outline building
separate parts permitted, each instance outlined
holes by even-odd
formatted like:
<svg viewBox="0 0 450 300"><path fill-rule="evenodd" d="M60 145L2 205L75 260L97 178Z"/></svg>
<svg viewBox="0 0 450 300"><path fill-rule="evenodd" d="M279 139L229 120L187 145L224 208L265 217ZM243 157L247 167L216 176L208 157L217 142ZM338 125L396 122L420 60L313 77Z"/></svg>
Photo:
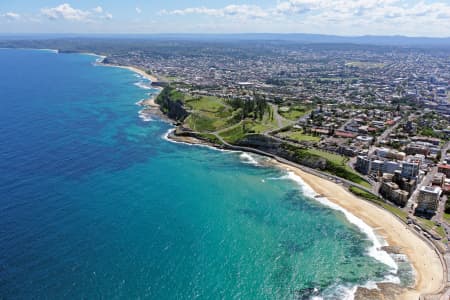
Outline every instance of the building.
<svg viewBox="0 0 450 300"><path fill-rule="evenodd" d="M417 184L417 180L415 179L413 179L403 178L400 171L396 171L394 174L393 179L392 181L399 185L400 189L403 190L407 191L411 195L416 188Z"/></svg>
<svg viewBox="0 0 450 300"><path fill-rule="evenodd" d="M403 190L398 189L392 191L391 201L392 201L398 205L403 207L407 204L408 200L408 196L409 194L408 192Z"/></svg>
<svg viewBox="0 0 450 300"><path fill-rule="evenodd" d="M395 171L400 170L401 170L401 167L399 163L394 161L385 161L383 165L383 173L395 174L394 173Z"/></svg>
<svg viewBox="0 0 450 300"><path fill-rule="evenodd" d="M364 156L358 156L357 159L355 166L355 169L362 174L365 175L369 174L371 169L371 161L368 157Z"/></svg>
<svg viewBox="0 0 450 300"><path fill-rule="evenodd" d="M436 186L443 187L446 178L445 174L441 173L436 173L433 177L432 181L432 185Z"/></svg>
<svg viewBox="0 0 450 300"><path fill-rule="evenodd" d="M439 204L439 199L441 195L442 191L440 187L432 186L426 186L420 188L418 199L418 204L416 208L416 213L430 215L435 214Z"/></svg>
<svg viewBox="0 0 450 300"><path fill-rule="evenodd" d="M443 193L447 194L445 195L450 195L450 179L445 179L443 187ZM449 201L448 199L447 201Z"/></svg>
<svg viewBox="0 0 450 300"><path fill-rule="evenodd" d="M448 164L443 164L438 166L438 172L441 173L446 174L444 175L448 178L450 178L450 165Z"/></svg>
<svg viewBox="0 0 450 300"><path fill-rule="evenodd" d="M408 195L410 194L406 191L401 190L397 184L393 182L385 181L383 181L380 187L379 193L386 199L391 201L400 206L405 206L408 200Z"/></svg>
<svg viewBox="0 0 450 300"><path fill-rule="evenodd" d="M405 151L407 155L411 155L420 154L427 156L430 154L430 151L428 147L424 145L417 143L411 143L406 147Z"/></svg>
<svg viewBox="0 0 450 300"><path fill-rule="evenodd" d="M417 177L419 173L419 165L418 163L408 162L403 162L402 167L401 173L401 177L409 179L417 178Z"/></svg>
<svg viewBox="0 0 450 300"><path fill-rule="evenodd" d="M380 160L374 160L371 162L371 166L370 173L381 174L383 173L384 167L384 161Z"/></svg>
<svg viewBox="0 0 450 300"><path fill-rule="evenodd" d="M415 142L420 142L429 143L433 145L438 146L440 144L441 140L437 138L428 137L420 136L416 136L411 138L411 140Z"/></svg>

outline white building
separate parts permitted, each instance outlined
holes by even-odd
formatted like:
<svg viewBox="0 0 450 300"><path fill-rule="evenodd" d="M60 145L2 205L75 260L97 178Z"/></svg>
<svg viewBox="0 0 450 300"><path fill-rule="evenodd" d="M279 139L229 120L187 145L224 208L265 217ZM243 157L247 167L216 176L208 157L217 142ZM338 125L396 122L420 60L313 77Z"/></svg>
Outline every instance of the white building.
<svg viewBox="0 0 450 300"><path fill-rule="evenodd" d="M439 199L443 190L439 187L435 186L426 186L420 188L418 199L418 205L416 209L416 213L417 212L428 214L434 214L436 211L438 207L439 203Z"/></svg>

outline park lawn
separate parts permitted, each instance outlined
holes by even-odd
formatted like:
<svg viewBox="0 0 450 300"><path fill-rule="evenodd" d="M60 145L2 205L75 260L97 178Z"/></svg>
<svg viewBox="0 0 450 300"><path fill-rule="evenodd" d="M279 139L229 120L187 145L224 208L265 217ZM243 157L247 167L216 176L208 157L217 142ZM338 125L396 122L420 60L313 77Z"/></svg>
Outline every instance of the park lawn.
<svg viewBox="0 0 450 300"><path fill-rule="evenodd" d="M239 122L234 117L233 110L224 104L223 100L217 97L210 96L189 98L184 102L192 111L191 113L185 121L185 124L192 130L200 132L210 132L224 129Z"/></svg>
<svg viewBox="0 0 450 300"><path fill-rule="evenodd" d="M428 230L432 230L439 234L442 238L445 238L446 236L444 228L441 226L437 226L436 222L423 218L418 217L417 220L422 226Z"/></svg>
<svg viewBox="0 0 450 300"><path fill-rule="evenodd" d="M201 132L215 131L226 127L226 119L222 119L218 118L213 115L199 112L192 113L186 118L185 123L188 127L194 131Z"/></svg>
<svg viewBox="0 0 450 300"><path fill-rule="evenodd" d="M291 107L290 106L289 111L283 111L279 110L278 113L286 119L295 121L297 120L306 114L309 111L304 107Z"/></svg>
<svg viewBox="0 0 450 300"><path fill-rule="evenodd" d="M300 131L286 131L288 132L284 132L280 135L283 137L287 137L294 140L301 142L305 141L306 142L316 142L320 141L320 137L316 136L309 135L305 134Z"/></svg>
<svg viewBox="0 0 450 300"><path fill-rule="evenodd" d="M270 118L270 114L266 112L264 115L262 120L256 119L257 120L249 119L245 120L246 124L246 131L249 133L261 133L265 132L269 130L274 130L278 128L278 126L276 120Z"/></svg>
<svg viewBox="0 0 450 300"><path fill-rule="evenodd" d="M186 99L185 104L193 110L205 111L210 112L218 112L227 108L227 107L221 99L217 97L211 96L204 96L200 97L196 97L188 99Z"/></svg>
<svg viewBox="0 0 450 300"><path fill-rule="evenodd" d="M446 233L444 227L440 226L436 226L434 229L435 232L439 234L442 238L443 239L447 238L446 237Z"/></svg>
<svg viewBox="0 0 450 300"><path fill-rule="evenodd" d="M240 123L236 125L231 127L226 130L219 133L220 136L227 142L231 144L232 144L243 138L244 138L247 133L244 129L243 125L244 124Z"/></svg>
<svg viewBox="0 0 450 300"><path fill-rule="evenodd" d="M370 201L380 206L397 216L405 222L407 221L407 213L401 209L397 207L384 202L381 200L375 195L367 192L357 187L350 187L350 191L357 196Z"/></svg>
<svg viewBox="0 0 450 300"><path fill-rule="evenodd" d="M430 220L418 217L417 219L426 229L431 230L433 229L436 224L436 223Z"/></svg>
<svg viewBox="0 0 450 300"><path fill-rule="evenodd" d="M330 161L336 164L338 164L345 165L347 158L343 156L336 154L324 151L317 149L308 149L308 152L325 158Z"/></svg>

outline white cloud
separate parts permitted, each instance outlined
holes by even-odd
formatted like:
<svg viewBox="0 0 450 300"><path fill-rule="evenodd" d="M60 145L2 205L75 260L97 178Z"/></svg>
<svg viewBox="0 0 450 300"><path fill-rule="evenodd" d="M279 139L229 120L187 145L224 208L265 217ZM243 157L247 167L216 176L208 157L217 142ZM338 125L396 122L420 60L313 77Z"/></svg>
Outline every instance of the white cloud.
<svg viewBox="0 0 450 300"><path fill-rule="evenodd" d="M0 16L7 19L12 21L17 20L18 20L22 17L17 13L12 12L8 12L6 13L5 13L1 15Z"/></svg>
<svg viewBox="0 0 450 300"><path fill-rule="evenodd" d="M96 7L91 10L83 10L74 8L69 4L65 3L58 6L51 8L45 8L41 9L41 14L46 17L52 20L62 19L72 21L88 21L88 22L92 21L96 18L105 19L112 19L112 14L105 12L101 6Z"/></svg>
<svg viewBox="0 0 450 300"><path fill-rule="evenodd" d="M256 5L229 5L223 8L215 9L203 7L188 8L170 11L163 10L159 13L163 14L181 15L196 14L200 14L212 16L229 17L257 18L263 18L269 16L269 12Z"/></svg>
<svg viewBox="0 0 450 300"><path fill-rule="evenodd" d="M261 23L255 20L263 20L274 29L282 28L286 31L296 31L328 33L347 34L406 34L410 35L429 34L446 32L450 36L450 22L446 22L450 17L450 0L438 0L434 3L423 0L413 0L409 1L401 0L280 0L271 7L264 7L256 5L229 5L221 8L199 7L193 7L173 10L169 11L165 10L160 11L160 15L175 15L182 16L195 14L213 17L224 17L252 21L244 24L253 24L252 28L259 30Z"/></svg>
<svg viewBox="0 0 450 300"><path fill-rule="evenodd" d="M81 21L87 19L87 18L90 14L90 12L77 9L71 7L70 4L65 3L55 7L51 8L45 8L41 9L41 13L45 16L52 20L61 19L69 20L74 21Z"/></svg>
<svg viewBox="0 0 450 300"><path fill-rule="evenodd" d="M142 10L138 7L135 8L135 9L138 14L141 14L142 12Z"/></svg>
<svg viewBox="0 0 450 300"><path fill-rule="evenodd" d="M93 11L100 14L103 13L103 8L101 6L97 6L97 7L93 9Z"/></svg>

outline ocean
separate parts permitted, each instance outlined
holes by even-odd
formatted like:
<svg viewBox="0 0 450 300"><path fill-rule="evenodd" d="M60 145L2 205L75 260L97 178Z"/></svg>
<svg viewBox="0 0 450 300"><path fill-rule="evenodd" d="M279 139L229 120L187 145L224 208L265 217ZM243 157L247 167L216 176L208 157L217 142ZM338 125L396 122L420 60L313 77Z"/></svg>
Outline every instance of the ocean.
<svg viewBox="0 0 450 300"><path fill-rule="evenodd" d="M76 54L59 54L51 51L0 49L0 299L307 299L314 298L337 299L351 298L356 286L384 280L407 282L397 273L406 268L377 249L377 237L357 219L329 203L317 200L302 180L283 170L268 166L264 158L240 152L229 152L171 142L164 138L171 125L155 117L139 114L140 108L135 103L156 92L143 78L125 69L95 66L96 56Z"/></svg>

